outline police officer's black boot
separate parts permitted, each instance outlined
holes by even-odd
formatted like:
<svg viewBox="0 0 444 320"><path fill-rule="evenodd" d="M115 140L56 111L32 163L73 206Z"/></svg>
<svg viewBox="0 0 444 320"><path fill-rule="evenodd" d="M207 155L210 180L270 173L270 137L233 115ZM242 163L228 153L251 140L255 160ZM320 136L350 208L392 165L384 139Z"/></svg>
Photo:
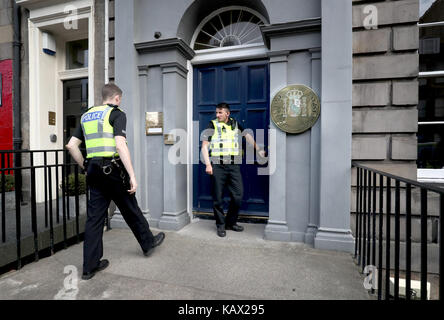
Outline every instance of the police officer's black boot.
<svg viewBox="0 0 444 320"><path fill-rule="evenodd" d="M100 260L99 264L95 269L90 272L83 272L82 277L83 280L88 280L92 278L96 273L105 269L109 265L109 261L106 259L102 259L104 260Z"/></svg>
<svg viewBox="0 0 444 320"><path fill-rule="evenodd" d="M241 226L236 224L232 225L226 225L226 229L228 230L232 230L237 232L241 232L245 229Z"/></svg>
<svg viewBox="0 0 444 320"><path fill-rule="evenodd" d="M225 226L223 225L218 225L217 228L217 235L220 237L225 237L226 235Z"/></svg>
<svg viewBox="0 0 444 320"><path fill-rule="evenodd" d="M154 235L154 239L152 247L147 251L144 251L144 255L148 257L149 256L151 255L155 248L156 247L160 245L163 241L165 237L165 235L163 232L159 232L155 237Z"/></svg>

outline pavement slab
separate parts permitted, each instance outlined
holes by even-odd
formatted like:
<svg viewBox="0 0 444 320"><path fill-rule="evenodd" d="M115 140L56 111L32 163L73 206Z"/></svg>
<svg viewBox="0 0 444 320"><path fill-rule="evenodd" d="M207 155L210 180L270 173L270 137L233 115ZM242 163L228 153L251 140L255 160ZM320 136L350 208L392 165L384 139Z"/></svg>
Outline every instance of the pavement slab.
<svg viewBox="0 0 444 320"><path fill-rule="evenodd" d="M149 258L144 256L135 238L129 229L113 229L104 233L104 257L110 261L110 266L87 281L81 280L83 244L74 245L52 256L24 266L22 269L0 276L0 299L39 300L65 299L70 300L132 299L137 300L265 300L297 300L301 299L320 300L338 299L343 300L365 300L372 299L363 285L364 278L349 253L314 249L306 244L263 240L265 224L242 224L245 228L244 232L227 231L227 235L224 239L217 236L214 221L196 219L180 231L165 231L166 237L163 244L157 248ZM154 235L160 231L153 228Z"/></svg>

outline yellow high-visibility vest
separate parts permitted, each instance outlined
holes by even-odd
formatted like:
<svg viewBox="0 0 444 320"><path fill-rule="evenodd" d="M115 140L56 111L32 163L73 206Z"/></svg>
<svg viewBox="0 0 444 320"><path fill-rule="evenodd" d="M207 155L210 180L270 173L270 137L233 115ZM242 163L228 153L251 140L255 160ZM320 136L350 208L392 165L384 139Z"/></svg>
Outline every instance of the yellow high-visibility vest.
<svg viewBox="0 0 444 320"><path fill-rule="evenodd" d="M239 150L238 132L237 121L234 129L229 125L223 122L219 122L218 120L212 120L215 129L211 139L210 147L211 151L211 156L236 156L240 155ZM231 117L230 121L234 121Z"/></svg>
<svg viewBox="0 0 444 320"><path fill-rule="evenodd" d="M109 157L118 156L114 135L114 130L109 122L109 118L113 107L106 105L102 106L96 106L92 107L85 113L81 116L81 124L85 140L87 152L87 158L100 157Z"/></svg>

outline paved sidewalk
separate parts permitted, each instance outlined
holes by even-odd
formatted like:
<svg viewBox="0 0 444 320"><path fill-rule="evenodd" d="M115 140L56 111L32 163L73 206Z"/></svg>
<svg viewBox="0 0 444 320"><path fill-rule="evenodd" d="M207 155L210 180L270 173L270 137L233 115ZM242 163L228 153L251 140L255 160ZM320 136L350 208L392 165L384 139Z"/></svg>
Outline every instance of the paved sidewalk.
<svg viewBox="0 0 444 320"><path fill-rule="evenodd" d="M246 229L242 234L227 230L227 237L221 239L216 235L214 221L208 220L200 220L189 225L177 232L166 232L166 241L148 258L144 257L132 233L126 229L114 229L104 234L104 258L110 259L110 266L88 281L78 280L78 289L70 289L70 278L67 266L75 266L80 277L82 262L82 243L60 251L53 256L25 266L19 271L6 274L0 277L0 299L187 299L230 299L371 299L363 285L363 278L349 253L316 250L304 244L262 240L265 224L242 224Z"/></svg>

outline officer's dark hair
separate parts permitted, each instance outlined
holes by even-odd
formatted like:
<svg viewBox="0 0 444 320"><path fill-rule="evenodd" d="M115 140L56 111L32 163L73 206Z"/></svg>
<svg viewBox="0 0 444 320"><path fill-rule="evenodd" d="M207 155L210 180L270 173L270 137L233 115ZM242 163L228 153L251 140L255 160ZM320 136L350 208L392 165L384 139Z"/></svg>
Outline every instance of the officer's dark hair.
<svg viewBox="0 0 444 320"><path fill-rule="evenodd" d="M230 108L228 104L224 102L220 103L216 106L216 109L226 109L229 113L230 109Z"/></svg>
<svg viewBox="0 0 444 320"><path fill-rule="evenodd" d="M106 101L113 98L117 95L122 96L122 91L118 86L113 83L107 83L109 84L105 84L102 89L102 97L103 101Z"/></svg>

